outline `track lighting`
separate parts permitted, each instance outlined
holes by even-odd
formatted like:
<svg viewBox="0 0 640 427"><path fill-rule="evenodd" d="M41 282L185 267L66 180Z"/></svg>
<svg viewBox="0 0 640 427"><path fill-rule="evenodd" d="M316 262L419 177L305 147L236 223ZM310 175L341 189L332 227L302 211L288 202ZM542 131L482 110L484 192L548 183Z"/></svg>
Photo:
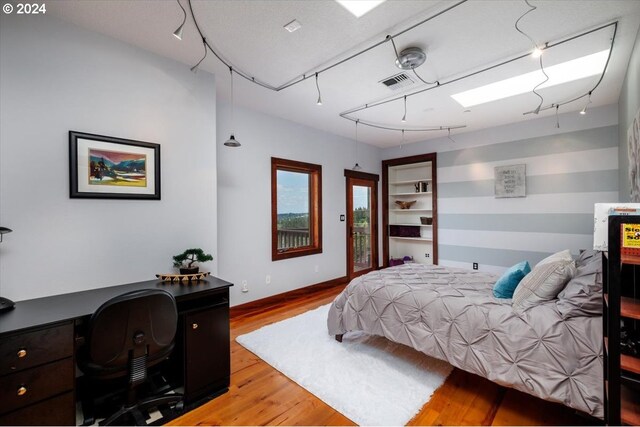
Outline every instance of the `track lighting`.
<svg viewBox="0 0 640 427"><path fill-rule="evenodd" d="M316 85L318 93L317 105L321 106L322 104L321 94L318 82L318 74L316 71L315 76Z"/></svg>
<svg viewBox="0 0 640 427"><path fill-rule="evenodd" d="M591 103L591 92L589 92L588 97L588 101L580 112L579 114L584 115L586 115L588 105Z"/></svg>
<svg viewBox="0 0 640 427"><path fill-rule="evenodd" d="M451 136L451 128L447 128L448 134L447 132L447 137L450 141L454 143L456 142Z"/></svg>
<svg viewBox="0 0 640 427"><path fill-rule="evenodd" d="M206 39L204 38L202 39L204 50L204 54L203 56L190 70L195 73L197 72L198 68L200 65L204 60L206 58L208 49L207 48Z"/></svg>
<svg viewBox="0 0 640 427"><path fill-rule="evenodd" d="M236 137L232 134L231 134L229 139L228 140L224 142L224 145L228 147L234 147L232 148L239 147L242 145L234 138Z"/></svg>
<svg viewBox="0 0 640 427"><path fill-rule="evenodd" d="M233 68L229 66L230 74L230 78L231 100L231 124L233 129L235 122L235 116L234 112L235 108L234 103L233 72ZM241 146L240 142L235 139L234 133L232 130L230 137L227 141L224 142L224 146L236 148Z"/></svg>
<svg viewBox="0 0 640 427"><path fill-rule="evenodd" d="M406 119L407 109L406 104L407 100L407 96L405 94L404 99L404 114L401 120L402 123L406 123Z"/></svg>
<svg viewBox="0 0 640 427"><path fill-rule="evenodd" d="M352 170L357 171L363 170L362 169L362 168L359 164L357 160L358 160L358 128L359 120L354 121L356 125L355 132L355 137L356 157L356 162L354 166L353 165Z"/></svg>
<svg viewBox="0 0 640 427"><path fill-rule="evenodd" d="M173 34L178 40L182 40L183 30L186 20L186 11L182 5L179 0L176 0L183 12L183 20L179 27L173 32Z"/></svg>

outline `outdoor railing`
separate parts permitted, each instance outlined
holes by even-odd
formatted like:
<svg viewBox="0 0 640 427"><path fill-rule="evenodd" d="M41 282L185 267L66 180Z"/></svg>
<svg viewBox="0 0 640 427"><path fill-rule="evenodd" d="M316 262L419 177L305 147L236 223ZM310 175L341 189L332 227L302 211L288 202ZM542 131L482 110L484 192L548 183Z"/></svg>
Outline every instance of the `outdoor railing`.
<svg viewBox="0 0 640 427"><path fill-rule="evenodd" d="M368 227L354 227L354 262L357 267L365 268L371 266L371 241ZM310 245L309 229L279 229L277 233L278 249L284 249L302 247Z"/></svg>
<svg viewBox="0 0 640 427"><path fill-rule="evenodd" d="M354 227L353 232L354 230L354 263L356 267L366 268L371 266L371 253L370 240L369 227Z"/></svg>
<svg viewBox="0 0 640 427"><path fill-rule="evenodd" d="M310 245L309 233L309 229L279 229L277 233L278 249L283 249L301 247Z"/></svg>

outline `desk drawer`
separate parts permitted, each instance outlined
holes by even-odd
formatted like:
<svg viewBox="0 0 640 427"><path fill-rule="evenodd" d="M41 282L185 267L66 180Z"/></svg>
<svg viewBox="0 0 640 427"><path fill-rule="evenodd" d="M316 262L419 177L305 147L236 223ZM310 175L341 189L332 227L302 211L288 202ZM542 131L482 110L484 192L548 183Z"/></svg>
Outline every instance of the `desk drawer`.
<svg viewBox="0 0 640 427"><path fill-rule="evenodd" d="M73 358L68 358L62 360L5 376L0 379L0 413L5 413L61 393L74 389L74 369Z"/></svg>
<svg viewBox="0 0 640 427"><path fill-rule="evenodd" d="M73 324L69 322L62 325L3 338L0 343L0 375L4 375L49 362L67 357L73 356Z"/></svg>
<svg viewBox="0 0 640 427"><path fill-rule="evenodd" d="M76 424L75 413L75 404L72 391L64 394L44 401L22 409L17 410L8 414L0 416L0 426L44 425L50 426L67 425L72 426Z"/></svg>

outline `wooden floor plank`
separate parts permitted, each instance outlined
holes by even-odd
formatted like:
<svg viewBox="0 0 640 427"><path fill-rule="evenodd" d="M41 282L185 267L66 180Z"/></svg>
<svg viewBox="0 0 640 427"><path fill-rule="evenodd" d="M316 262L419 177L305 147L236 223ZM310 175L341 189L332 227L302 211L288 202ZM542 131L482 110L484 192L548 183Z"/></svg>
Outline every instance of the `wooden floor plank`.
<svg viewBox="0 0 640 427"><path fill-rule="evenodd" d="M292 381L236 342L235 338L269 324L292 317L331 302L344 286L339 286L329 289L323 289L311 295L306 295L267 307L261 307L253 311L245 311L231 319L231 383L229 392L172 421L170 425L354 425L353 422ZM561 405L543 401L523 393L499 386L481 377L454 368L451 374L408 425L581 425L594 421L579 416L572 410Z"/></svg>

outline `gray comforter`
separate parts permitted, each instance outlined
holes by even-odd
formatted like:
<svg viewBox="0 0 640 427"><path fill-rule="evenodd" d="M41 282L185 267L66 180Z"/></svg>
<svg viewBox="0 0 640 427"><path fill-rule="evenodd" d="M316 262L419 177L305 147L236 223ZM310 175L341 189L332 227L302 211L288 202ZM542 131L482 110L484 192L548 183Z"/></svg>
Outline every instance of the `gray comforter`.
<svg viewBox="0 0 640 427"><path fill-rule="evenodd" d="M385 337L393 341L407 345L426 354L446 361L459 368L482 376L499 384L517 389L544 399L561 403L597 417L603 417L602 390L602 316L583 316L564 319L556 307L556 301L550 301L518 314L512 310L510 299L493 298L492 287L498 277L475 271L417 264L407 264L369 273L353 280L335 300L330 308L328 320L328 334L337 335L357 330Z"/></svg>

